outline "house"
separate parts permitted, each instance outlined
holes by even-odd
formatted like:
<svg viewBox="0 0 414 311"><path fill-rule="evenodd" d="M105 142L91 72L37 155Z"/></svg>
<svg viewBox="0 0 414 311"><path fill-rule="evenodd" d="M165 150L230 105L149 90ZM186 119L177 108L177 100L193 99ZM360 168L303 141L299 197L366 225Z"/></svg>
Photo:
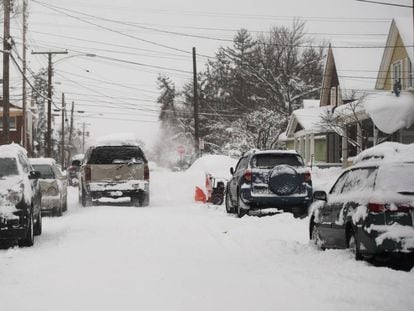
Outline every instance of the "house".
<svg viewBox="0 0 414 311"><path fill-rule="evenodd" d="M324 71L319 108L303 109L294 112L291 116L284 139L288 148L297 150L306 160L313 159L320 162L341 163L345 167L348 163L348 159L355 156L363 150L383 141L395 141L403 143L414 143L414 78L412 61L414 52L412 19L397 18L392 21L382 57L377 51L367 51L373 55L362 54L358 49L347 51L335 50L329 45ZM352 85L347 79L357 78L366 76L365 67L359 68L349 68L350 64L362 66L357 62L368 58L371 63L377 59L382 61L377 66L378 70L375 89L362 84L367 82L360 79L359 84ZM345 67L349 72L353 72L353 76L346 72ZM325 121L330 118L331 125ZM394 90L398 86L397 95ZM356 62L346 61L348 59Z"/></svg>
<svg viewBox="0 0 414 311"><path fill-rule="evenodd" d="M18 144L23 145L23 109L16 105L10 104L9 111L9 125L10 141ZM28 109L26 113L26 119L27 141L27 145L26 149L30 152L32 149L33 141L34 116L31 109ZM5 144L3 133L3 107L0 103L0 145Z"/></svg>

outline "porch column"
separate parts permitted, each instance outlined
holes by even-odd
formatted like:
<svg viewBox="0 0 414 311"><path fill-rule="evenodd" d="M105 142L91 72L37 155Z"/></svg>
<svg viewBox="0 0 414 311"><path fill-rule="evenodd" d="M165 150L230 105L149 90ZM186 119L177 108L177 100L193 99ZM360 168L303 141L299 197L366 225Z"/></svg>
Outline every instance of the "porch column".
<svg viewBox="0 0 414 311"><path fill-rule="evenodd" d="M299 151L298 151L301 156L304 157L304 138L305 137L301 136L299 138Z"/></svg>
<svg viewBox="0 0 414 311"><path fill-rule="evenodd" d="M310 136L310 161L315 160L315 136L316 135L312 134Z"/></svg>
<svg viewBox="0 0 414 311"><path fill-rule="evenodd" d="M348 144L347 130L346 126L344 127L343 128L342 146L342 167L344 168L347 166L348 154L347 146Z"/></svg>
<svg viewBox="0 0 414 311"><path fill-rule="evenodd" d="M294 137L293 138L294 148L293 146L294 150L298 151L298 144L297 139L298 138Z"/></svg>
<svg viewBox="0 0 414 311"><path fill-rule="evenodd" d="M305 163L308 164L310 160L310 138L308 134L306 134L305 137Z"/></svg>
<svg viewBox="0 0 414 311"><path fill-rule="evenodd" d="M362 150L362 146L363 148L362 143L363 143L362 136L362 129L359 122L358 124L357 122L357 145L358 143L357 150L357 154L359 154Z"/></svg>

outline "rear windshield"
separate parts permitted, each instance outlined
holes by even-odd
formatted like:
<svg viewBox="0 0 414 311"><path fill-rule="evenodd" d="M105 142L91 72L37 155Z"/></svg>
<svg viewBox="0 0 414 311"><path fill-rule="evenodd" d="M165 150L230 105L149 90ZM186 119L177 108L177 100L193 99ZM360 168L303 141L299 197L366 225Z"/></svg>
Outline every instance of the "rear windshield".
<svg viewBox="0 0 414 311"><path fill-rule="evenodd" d="M80 166L81 162L80 160L73 160L71 164L73 166Z"/></svg>
<svg viewBox="0 0 414 311"><path fill-rule="evenodd" d="M122 164L139 161L146 162L145 155L144 157L143 153L140 148L136 147L127 147L124 146L120 147L98 147L93 150L91 154L90 158L88 162L90 164Z"/></svg>
<svg viewBox="0 0 414 311"><path fill-rule="evenodd" d="M414 163L409 163L405 164L395 165L382 167L379 171L375 187L377 191L378 190L389 191L399 193L414 194Z"/></svg>
<svg viewBox="0 0 414 311"><path fill-rule="evenodd" d="M36 164L34 165L32 165L35 171L36 171L40 172L41 176L40 178L45 179L53 179L55 178L54 173L51 166L50 165Z"/></svg>
<svg viewBox="0 0 414 311"><path fill-rule="evenodd" d="M304 166L303 162L300 156L293 154L258 154L253 157L252 162L252 167L257 168L272 168L278 165L286 164L291 166L298 167Z"/></svg>
<svg viewBox="0 0 414 311"><path fill-rule="evenodd" d="M0 177L14 175L18 175L18 171L16 159L14 158L0 158Z"/></svg>

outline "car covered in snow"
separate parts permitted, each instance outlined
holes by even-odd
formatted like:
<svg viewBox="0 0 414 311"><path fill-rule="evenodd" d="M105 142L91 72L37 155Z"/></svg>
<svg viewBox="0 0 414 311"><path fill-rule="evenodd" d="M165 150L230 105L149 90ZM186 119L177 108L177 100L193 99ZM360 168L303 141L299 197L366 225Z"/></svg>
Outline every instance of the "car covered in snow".
<svg viewBox="0 0 414 311"><path fill-rule="evenodd" d="M227 183L225 204L228 213L236 213L240 218L250 210L264 209L269 208L276 208L293 213L295 217L307 216L308 208L312 200L312 184L310 172L305 166L302 158L296 151L276 150L270 150L264 151L256 150L252 150L243 155L240 159L235 169L230 169L232 176L231 180Z"/></svg>
<svg viewBox="0 0 414 311"><path fill-rule="evenodd" d="M39 182L42 194L41 204L42 214L51 214L57 216L62 216L62 213L67 210L67 178L62 173L55 160L51 158L31 158L30 161L35 171L40 172L40 177Z"/></svg>
<svg viewBox="0 0 414 311"><path fill-rule="evenodd" d="M40 174L33 169L27 157L27 153L25 149L16 144L0 145L0 241L18 241L19 245L24 246L32 246L34 242L34 235L40 235L42 231L41 204L41 193L38 181Z"/></svg>
<svg viewBox="0 0 414 311"><path fill-rule="evenodd" d="M71 162L70 165L67 170L68 173L67 178L68 176L68 181L70 186L77 186L78 184L78 172L79 174L81 164L84 157L84 154L77 154L71 158Z"/></svg>
<svg viewBox="0 0 414 311"><path fill-rule="evenodd" d="M99 140L87 150L80 170L79 191L79 198L82 205L86 206L91 204L93 200L99 199L105 197L113 198L130 197L132 205L139 206L148 206L150 198L149 189L149 171L148 162L136 139L128 136L109 136Z"/></svg>
<svg viewBox="0 0 414 311"><path fill-rule="evenodd" d="M392 258L394 254L409 253L414 254L414 149L412 148L400 153L396 152L393 157L387 157L388 152L382 152L387 145L377 147L381 152L377 153L374 147L360 155L356 164L343 172L339 177L328 194L323 191L315 191L314 196L317 200L312 207L309 228L310 237L320 248L350 248L354 253L357 260L374 257L384 259Z"/></svg>

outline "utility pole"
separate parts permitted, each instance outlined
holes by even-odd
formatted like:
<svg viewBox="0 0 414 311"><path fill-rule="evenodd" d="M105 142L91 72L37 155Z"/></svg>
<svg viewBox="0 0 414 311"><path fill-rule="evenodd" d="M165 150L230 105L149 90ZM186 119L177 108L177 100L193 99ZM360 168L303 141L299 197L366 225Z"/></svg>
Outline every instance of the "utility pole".
<svg viewBox="0 0 414 311"><path fill-rule="evenodd" d="M10 135L9 112L9 106L10 102L9 93L9 81L10 77L9 68L9 60L11 48L10 41L11 41L10 32L10 0L3 0L4 18L3 23L4 27L3 40L3 129L4 143L9 145L10 141Z"/></svg>
<svg viewBox="0 0 414 311"><path fill-rule="evenodd" d="M27 103L26 78L26 72L27 68L26 57L27 48L26 44L27 26L27 0L23 0L23 36L22 41L23 39L22 62L23 79L22 82L22 99L23 121L23 125L22 129L23 135L23 142L22 140L23 147L27 149L28 146L27 141L27 113L26 108L27 110L26 101Z"/></svg>
<svg viewBox="0 0 414 311"><path fill-rule="evenodd" d="M48 106L47 127L47 137L46 141L47 145L47 157L51 157L51 151L52 147L51 138L51 127L52 111L51 107L52 101L52 76L53 72L52 65L52 55L55 54L68 54L68 52L66 51L55 51L53 52L32 52L32 54L47 54L48 56Z"/></svg>
<svg viewBox="0 0 414 311"><path fill-rule="evenodd" d="M194 106L193 108L194 112L194 143L195 151L197 158L199 155L199 129L198 106L198 87L197 76L196 55L196 49L194 46L192 50L193 60L193 84L194 96L193 94Z"/></svg>
<svg viewBox="0 0 414 311"><path fill-rule="evenodd" d="M71 155L72 149L72 139L73 127L74 109L74 103L72 100L71 113L70 129L69 132L69 150L68 155L69 153L68 162L69 163Z"/></svg>
<svg viewBox="0 0 414 311"><path fill-rule="evenodd" d="M66 94L62 93L62 121L61 132L62 130L61 137L61 162L62 170L64 169L65 165L65 147L64 149L65 143L65 134L64 130L65 118L65 95Z"/></svg>

